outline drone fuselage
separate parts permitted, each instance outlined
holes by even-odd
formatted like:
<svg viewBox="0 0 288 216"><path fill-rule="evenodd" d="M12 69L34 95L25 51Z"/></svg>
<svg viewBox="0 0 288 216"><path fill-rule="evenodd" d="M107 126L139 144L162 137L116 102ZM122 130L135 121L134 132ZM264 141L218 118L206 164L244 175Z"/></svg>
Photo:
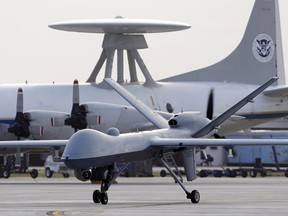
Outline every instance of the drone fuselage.
<svg viewBox="0 0 288 216"><path fill-rule="evenodd" d="M158 138L191 138L192 134L202 128L209 120L200 113L194 113L179 113L169 120L177 121L177 125L174 125L169 128L161 129L150 131L122 134L115 133L112 135L106 134L95 130L87 129L79 131L72 136L69 141L62 156L62 158L67 166L72 169L88 169L94 167L101 167L110 165L116 162L126 162L142 160L153 158L158 153L163 153L163 149L149 148L152 141ZM190 120L194 120L192 124ZM188 124L189 120L191 124Z"/></svg>

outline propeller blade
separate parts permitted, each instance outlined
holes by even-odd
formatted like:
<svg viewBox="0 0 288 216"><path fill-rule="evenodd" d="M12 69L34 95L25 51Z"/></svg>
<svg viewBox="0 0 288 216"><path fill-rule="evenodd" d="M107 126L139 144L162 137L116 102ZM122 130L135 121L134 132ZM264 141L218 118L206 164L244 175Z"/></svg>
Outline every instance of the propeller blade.
<svg viewBox="0 0 288 216"><path fill-rule="evenodd" d="M22 88L19 88L17 94L16 110L17 112L15 118L15 123L10 125L8 128L8 132L13 134L18 137L18 139L19 141L21 137L27 138L30 136L29 125L29 120L28 116L25 116L23 112L23 92Z"/></svg>
<svg viewBox="0 0 288 216"><path fill-rule="evenodd" d="M206 117L210 120L212 120L213 116L214 108L214 90L213 87L210 91L208 99L208 103L207 108Z"/></svg>
<svg viewBox="0 0 288 216"><path fill-rule="evenodd" d="M75 132L80 129L84 129L87 127L86 112L85 107L81 106L79 106L79 89L78 80L75 79L73 83L73 103L70 117L69 117L65 119L64 124L72 127L73 129L74 127Z"/></svg>
<svg viewBox="0 0 288 216"><path fill-rule="evenodd" d="M16 109L16 113L15 122L23 121L24 120L23 113L23 92L22 88L19 88L17 94Z"/></svg>
<svg viewBox="0 0 288 216"><path fill-rule="evenodd" d="M79 112L79 88L78 81L76 78L73 83L73 104L71 114Z"/></svg>

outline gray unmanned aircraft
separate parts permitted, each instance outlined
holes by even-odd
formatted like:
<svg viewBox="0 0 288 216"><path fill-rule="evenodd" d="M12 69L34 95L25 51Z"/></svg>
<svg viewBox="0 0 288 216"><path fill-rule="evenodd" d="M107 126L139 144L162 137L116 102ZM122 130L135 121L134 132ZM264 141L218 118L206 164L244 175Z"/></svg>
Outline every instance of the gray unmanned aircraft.
<svg viewBox="0 0 288 216"><path fill-rule="evenodd" d="M68 167L76 170L76 178L83 180L102 180L101 190L95 190L93 194L93 201L96 203L108 204L108 198L107 192L112 183L127 166L132 161L151 159L159 159L176 181L182 188L192 203L198 203L200 199L200 193L196 190L189 192L164 160L163 155L168 152L181 152L186 176L188 181L192 181L197 178L195 158L195 148L203 149L208 146L222 146L231 147L236 145L240 146L253 145L286 145L288 140L275 140L269 139L263 140L248 139L250 140L214 139L210 139L217 131L218 126L226 120L238 110L246 104L250 102L260 93L274 82L278 78L272 78L225 112L212 120L205 116L199 112L185 112L176 114L168 121L155 111L151 109L113 80L106 77L105 82L116 91L153 124L158 128L157 130L134 133L120 134L116 128L112 128L105 134L95 130L87 129L79 131L72 136L66 146L62 158ZM213 116L213 93L208 103L209 116ZM122 169L118 171L115 165L117 161L125 164Z"/></svg>

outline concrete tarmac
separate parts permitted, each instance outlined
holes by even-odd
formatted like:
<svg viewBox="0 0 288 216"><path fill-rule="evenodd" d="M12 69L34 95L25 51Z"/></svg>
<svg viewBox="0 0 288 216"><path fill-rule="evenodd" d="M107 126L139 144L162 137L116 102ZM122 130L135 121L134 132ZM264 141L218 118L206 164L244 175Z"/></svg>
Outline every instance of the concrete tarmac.
<svg viewBox="0 0 288 216"><path fill-rule="evenodd" d="M83 183L72 177L65 179L60 177L48 179L44 177L40 178L36 181L28 177L11 177L8 179L0 179L0 216L30 215L118 215L123 215L127 216L132 215L174 215L203 215L207 216L228 215L241 215L250 216L259 215L263 216L280 215L288 215L288 178L284 177L232 178L199 178L192 183L184 183L189 190L197 189L200 193L201 199L198 204L192 204L190 200L187 200L184 192L174 181L171 177L137 178L117 178L118 184L114 184L108 192L109 200L108 205L96 204L92 202L92 194L95 189L99 189L99 185L92 185L88 183Z"/></svg>

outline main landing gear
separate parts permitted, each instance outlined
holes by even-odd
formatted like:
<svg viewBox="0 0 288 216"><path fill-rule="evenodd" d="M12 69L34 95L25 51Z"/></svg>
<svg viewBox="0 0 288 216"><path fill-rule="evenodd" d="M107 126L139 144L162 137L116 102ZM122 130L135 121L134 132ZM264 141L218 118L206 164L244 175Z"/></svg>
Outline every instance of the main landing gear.
<svg viewBox="0 0 288 216"><path fill-rule="evenodd" d="M194 191L190 192L186 189L184 185L181 181L173 171L163 158L160 158L160 160L165 167L171 175L184 191L186 194L186 198L191 200L191 202L197 204L195 203L199 203L200 199L200 193L196 190L192 190Z"/></svg>
<svg viewBox="0 0 288 216"><path fill-rule="evenodd" d="M93 196L92 196L94 203L100 203L104 205L108 204L108 196L107 192L110 187L112 184L116 179L126 168L129 164L130 163L127 163L118 171L115 164L108 167L96 168L92 170L92 175L91 180L102 180L100 190L96 190L93 192ZM162 163L166 168L168 171L178 184L179 184L186 194L186 198L191 200L192 203L199 203L200 199L200 193L196 190L192 190L194 191L190 192L187 190L182 182L173 171L163 158L159 158Z"/></svg>
<svg viewBox="0 0 288 216"><path fill-rule="evenodd" d="M97 167L95 173L96 178L94 179L99 180L99 173L101 173L101 179L102 181L100 190L96 190L93 192L93 196L92 196L94 203L100 203L104 205L106 205L108 202L108 196L107 192L110 187L112 184L116 179L126 168L129 164L130 163L127 163L118 171L115 164L109 167L108 168L108 169L104 171L103 172L103 168L99 168L102 169L97 171ZM93 177L93 171L92 173L92 179Z"/></svg>

